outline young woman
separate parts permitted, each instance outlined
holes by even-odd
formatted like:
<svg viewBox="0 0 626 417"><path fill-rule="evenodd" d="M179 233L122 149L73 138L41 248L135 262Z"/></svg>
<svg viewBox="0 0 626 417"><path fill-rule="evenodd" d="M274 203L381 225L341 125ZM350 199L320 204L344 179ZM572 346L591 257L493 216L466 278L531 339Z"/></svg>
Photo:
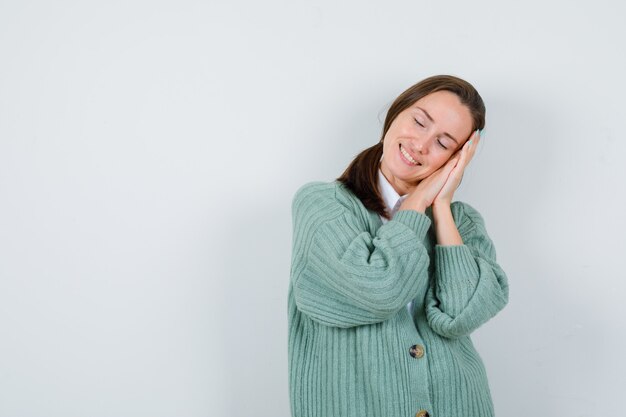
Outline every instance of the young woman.
<svg viewBox="0 0 626 417"><path fill-rule="evenodd" d="M498 313L508 303L508 279L496 260L496 252L480 213L467 203L452 200L465 168L472 158L485 123L485 104L470 83L453 76L439 75L422 80L399 95L387 113L380 142L360 153L334 182L310 182L297 189L292 201L293 230L291 276L288 294L288 339L290 404L292 417L493 417L494 409L484 366L469 336L472 332Z"/></svg>

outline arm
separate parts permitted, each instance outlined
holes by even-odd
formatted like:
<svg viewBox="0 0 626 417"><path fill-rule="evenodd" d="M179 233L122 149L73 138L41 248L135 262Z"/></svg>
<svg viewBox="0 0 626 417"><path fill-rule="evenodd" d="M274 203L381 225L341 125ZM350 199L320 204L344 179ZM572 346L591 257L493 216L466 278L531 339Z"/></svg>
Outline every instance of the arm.
<svg viewBox="0 0 626 417"><path fill-rule="evenodd" d="M327 198L307 191L295 195L292 205L294 235L291 276L296 306L313 320L326 325L343 328L380 322L389 319L420 292L424 294L427 287L429 256L422 242L431 223L426 215L414 210L404 210L397 212L393 219L379 227L374 236L369 233L359 216L333 198Z"/></svg>
<svg viewBox="0 0 626 417"><path fill-rule="evenodd" d="M492 241L488 235L481 215L467 203L454 202L451 207L462 240L460 244L445 245L437 244L435 248L435 278L427 291L425 304L427 320L432 329L444 337L454 338L468 335L498 313L508 303L508 280L505 273L496 261L496 252Z"/></svg>
<svg viewBox="0 0 626 417"><path fill-rule="evenodd" d="M433 204L432 207L437 244L444 246L460 245L464 244L462 238L457 229L452 212L451 205L446 203L447 204Z"/></svg>

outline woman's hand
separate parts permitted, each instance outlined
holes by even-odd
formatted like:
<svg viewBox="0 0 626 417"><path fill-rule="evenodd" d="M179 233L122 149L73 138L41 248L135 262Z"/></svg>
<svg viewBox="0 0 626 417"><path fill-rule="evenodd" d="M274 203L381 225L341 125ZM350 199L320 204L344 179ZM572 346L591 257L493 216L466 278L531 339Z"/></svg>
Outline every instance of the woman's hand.
<svg viewBox="0 0 626 417"><path fill-rule="evenodd" d="M473 139L472 144L469 139L463 146L450 160L456 160L457 162L450 171L446 181L433 201L433 205L450 205L452 201L453 195L460 183L466 166L469 164L474 154L480 138L480 133L476 130L470 139Z"/></svg>
<svg viewBox="0 0 626 417"><path fill-rule="evenodd" d="M413 191L411 191L408 197L403 201L398 210L412 209L424 213L425 209L430 206L446 182L451 172L457 163L458 159L458 152L441 167L425 178L420 181Z"/></svg>

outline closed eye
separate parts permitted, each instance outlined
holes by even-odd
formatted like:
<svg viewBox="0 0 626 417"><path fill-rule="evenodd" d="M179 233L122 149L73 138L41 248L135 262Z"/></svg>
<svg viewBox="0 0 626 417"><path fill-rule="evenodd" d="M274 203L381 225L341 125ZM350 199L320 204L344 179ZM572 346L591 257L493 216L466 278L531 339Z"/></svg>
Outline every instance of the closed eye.
<svg viewBox="0 0 626 417"><path fill-rule="evenodd" d="M438 139L438 144L443 148L447 150L448 148L442 144L443 143L439 140ZM424 127L424 125L418 121L418 120L414 118L415 122L422 127Z"/></svg>

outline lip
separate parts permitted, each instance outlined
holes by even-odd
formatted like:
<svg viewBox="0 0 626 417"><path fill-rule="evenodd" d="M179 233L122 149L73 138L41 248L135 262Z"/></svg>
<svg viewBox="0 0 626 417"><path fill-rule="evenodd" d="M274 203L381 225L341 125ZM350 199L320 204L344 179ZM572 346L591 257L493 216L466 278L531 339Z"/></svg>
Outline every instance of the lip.
<svg viewBox="0 0 626 417"><path fill-rule="evenodd" d="M398 149L400 155L403 160L408 164L414 167L422 165L419 160L419 159L414 156L407 148L403 146L404 150L416 161L417 161L418 165L415 165L406 159L402 153L401 149L400 151L400 146L402 146L402 144L399 144Z"/></svg>

